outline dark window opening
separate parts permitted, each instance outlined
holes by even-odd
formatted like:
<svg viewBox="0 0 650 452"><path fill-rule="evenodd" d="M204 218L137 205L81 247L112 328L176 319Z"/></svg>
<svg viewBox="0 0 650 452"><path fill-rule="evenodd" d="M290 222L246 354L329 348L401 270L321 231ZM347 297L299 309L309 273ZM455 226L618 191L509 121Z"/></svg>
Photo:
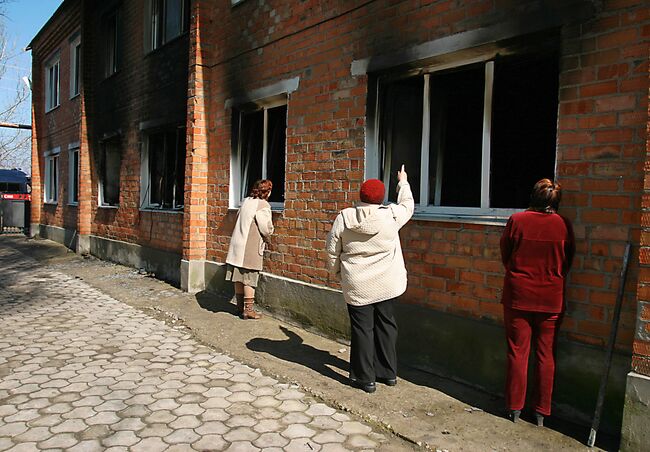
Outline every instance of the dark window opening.
<svg viewBox="0 0 650 452"><path fill-rule="evenodd" d="M491 177L490 198L493 207L507 207L524 208L528 206L530 191L536 181L544 177L553 178L554 174L558 96L559 59L556 53L520 57L510 57L498 59L495 66L495 79L493 95L493 127L491 151Z"/></svg>
<svg viewBox="0 0 650 452"><path fill-rule="evenodd" d="M118 68L118 13L115 11L105 18L104 23L104 68L105 76L107 77L117 72Z"/></svg>
<svg viewBox="0 0 650 452"><path fill-rule="evenodd" d="M119 142L107 141L102 144L99 169L100 173L100 204L104 206L119 206L120 184L121 154Z"/></svg>
<svg viewBox="0 0 650 452"><path fill-rule="evenodd" d="M79 150L71 152L70 157L71 172L70 174L71 178L70 189L71 190L70 197L70 202L74 203L78 203L79 199Z"/></svg>
<svg viewBox="0 0 650 452"><path fill-rule="evenodd" d="M149 135L148 142L149 176L149 206L167 209L176 209L184 207L185 157L185 127L176 129L160 131Z"/></svg>

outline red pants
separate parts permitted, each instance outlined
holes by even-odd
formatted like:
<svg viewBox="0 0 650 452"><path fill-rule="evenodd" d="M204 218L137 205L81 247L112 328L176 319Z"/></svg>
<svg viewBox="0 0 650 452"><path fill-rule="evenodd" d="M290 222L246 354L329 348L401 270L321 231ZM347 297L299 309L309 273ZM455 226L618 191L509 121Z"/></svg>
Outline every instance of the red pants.
<svg viewBox="0 0 650 452"><path fill-rule="evenodd" d="M551 401L554 381L555 367L555 345L561 319L561 314L531 312L512 309L504 306L504 319L507 342L507 357L506 408L510 410L520 410L524 407L527 385L527 370L531 343L531 339L535 339L536 357L536 372L537 392L535 402L535 411L545 416L549 416L551 412Z"/></svg>

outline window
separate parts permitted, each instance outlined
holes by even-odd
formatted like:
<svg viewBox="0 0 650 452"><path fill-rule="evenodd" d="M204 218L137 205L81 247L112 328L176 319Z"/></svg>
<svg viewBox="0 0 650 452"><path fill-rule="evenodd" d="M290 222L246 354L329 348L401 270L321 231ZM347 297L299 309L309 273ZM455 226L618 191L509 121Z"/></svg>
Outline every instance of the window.
<svg viewBox="0 0 650 452"><path fill-rule="evenodd" d="M56 148L47 152L45 156L44 202L49 203L56 204L58 200L58 164L60 148Z"/></svg>
<svg viewBox="0 0 650 452"><path fill-rule="evenodd" d="M231 166L231 186L236 199L231 199L233 207L238 205L248 194L255 181L261 179L270 179L273 183L273 189L269 201L276 207L282 207L284 200L287 112L286 95L282 100L260 107L245 108L234 111L233 125L234 139L234 151Z"/></svg>
<svg viewBox="0 0 650 452"><path fill-rule="evenodd" d="M120 144L118 140L108 140L101 143L99 161L99 205L103 207L117 207L119 204L121 156Z"/></svg>
<svg viewBox="0 0 650 452"><path fill-rule="evenodd" d="M376 141L379 161L379 175L389 188L396 185L396 174L401 164L405 164L416 202L417 211L425 213L507 216L514 209L527 207L530 190L538 179L554 176L557 109L558 105L558 52L554 49L493 56L486 61L474 61L464 65L424 68L415 75L386 75L377 77L377 102L378 116ZM396 196L391 191L389 200Z"/></svg>
<svg viewBox="0 0 650 452"><path fill-rule="evenodd" d="M68 158L69 173L68 174L68 202L70 205L74 205L78 204L79 198L79 144L75 144L70 146Z"/></svg>
<svg viewBox="0 0 650 452"><path fill-rule="evenodd" d="M70 43L70 99L80 94L81 72L81 49L80 36L79 35Z"/></svg>
<svg viewBox="0 0 650 452"><path fill-rule="evenodd" d="M189 0L150 0L150 13L149 17L150 21L148 25L150 32L150 40L148 50L156 49L187 31L189 27Z"/></svg>
<svg viewBox="0 0 650 452"><path fill-rule="evenodd" d="M49 111L59 106L60 102L59 98L60 94L60 62L58 54L46 64L45 75L45 101L46 111Z"/></svg>
<svg viewBox="0 0 650 452"><path fill-rule="evenodd" d="M106 78L117 72L118 68L118 12L114 11L105 17L103 22L104 42L104 74Z"/></svg>
<svg viewBox="0 0 650 452"><path fill-rule="evenodd" d="M148 172L142 177L143 183L142 204L145 208L168 209L183 209L184 201L185 167L186 147L186 132L184 127L176 127L152 132L147 135L146 151L143 160L143 168Z"/></svg>

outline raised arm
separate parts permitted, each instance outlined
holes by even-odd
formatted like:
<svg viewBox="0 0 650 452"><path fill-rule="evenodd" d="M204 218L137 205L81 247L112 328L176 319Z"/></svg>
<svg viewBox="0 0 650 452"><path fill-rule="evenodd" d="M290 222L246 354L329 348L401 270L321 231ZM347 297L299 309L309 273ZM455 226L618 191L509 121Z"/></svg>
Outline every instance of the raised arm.
<svg viewBox="0 0 650 452"><path fill-rule="evenodd" d="M412 216L414 211L414 198L408 182L407 175L403 164L397 174L398 180L398 190L397 205L390 205L395 219L397 221L400 228L406 224Z"/></svg>

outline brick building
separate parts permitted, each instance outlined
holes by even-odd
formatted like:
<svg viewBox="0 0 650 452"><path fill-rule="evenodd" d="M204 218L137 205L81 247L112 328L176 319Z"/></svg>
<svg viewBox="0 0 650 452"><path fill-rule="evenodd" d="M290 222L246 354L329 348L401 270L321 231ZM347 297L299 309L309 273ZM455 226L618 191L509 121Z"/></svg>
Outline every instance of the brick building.
<svg viewBox="0 0 650 452"><path fill-rule="evenodd" d="M400 234L409 272L409 289L399 302L400 356L403 364L435 372L501 393L505 366L500 296L503 275L497 243L508 215L525 207L530 187L541 177L555 178L565 187L561 210L574 224L579 249L567 290L568 309L559 345L556 413L587 423L593 410L627 242L633 245L606 405L606 426L617 432L623 423L623 446L633 449L649 441L640 424L649 415L641 394L649 394L650 297L648 196L648 71L650 11L646 2L626 0L515 1L313 0L290 2L274 0L169 0L105 1L98 7L82 0L67 0L31 43L34 57L34 189L33 230L83 252L148 269L190 291L230 291L223 283L223 265L238 204L255 178L268 177L275 182L272 201L276 231L258 293L263 304L274 313L331 336L346 337L346 312L337 284L328 280L323 249L326 235L337 212L355 202L363 178L379 177L393 188L396 168L405 163L416 199L416 215ZM80 95L69 99L66 78L80 69ZM78 174L77 205L66 203L75 190L65 174ZM54 80L62 86L59 105L51 105ZM79 60L70 57L75 42L81 42Z"/></svg>

